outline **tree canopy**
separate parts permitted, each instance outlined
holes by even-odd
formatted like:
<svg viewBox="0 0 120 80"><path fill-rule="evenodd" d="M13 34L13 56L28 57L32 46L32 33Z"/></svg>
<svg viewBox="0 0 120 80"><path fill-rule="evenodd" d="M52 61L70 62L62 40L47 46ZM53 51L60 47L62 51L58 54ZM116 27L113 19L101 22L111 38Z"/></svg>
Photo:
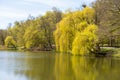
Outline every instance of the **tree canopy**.
<svg viewBox="0 0 120 80"><path fill-rule="evenodd" d="M16 48L16 46L17 48L16 43L12 36L7 36L5 40L5 43L6 47L11 48Z"/></svg>
<svg viewBox="0 0 120 80"><path fill-rule="evenodd" d="M104 44L108 44L109 46L113 46L112 42L113 43L115 44L118 43L119 40L114 38L117 34L117 37L120 37L119 35L120 33L119 29L120 31L120 21L119 23L120 19L120 0L96 0L93 4L93 8L95 9L96 17L95 22L96 20L96 25L98 25L99 29L98 33L99 37L99 42Z"/></svg>
<svg viewBox="0 0 120 80"><path fill-rule="evenodd" d="M55 32L54 31L56 45L56 49L59 51L64 52L71 52L75 55L77 54L84 55L91 52L92 51L94 52L96 48L96 44L98 40L96 35L97 27L94 23L94 9L88 7L84 8L84 9L80 11L80 10L73 12L71 12L67 14L66 15L57 25L57 28Z"/></svg>
<svg viewBox="0 0 120 80"><path fill-rule="evenodd" d="M25 21L16 21L13 26L9 27L7 31L8 33L7 37L8 36L11 36L14 40L16 43L17 47L21 48L32 49L48 50L51 50L53 48L54 40L53 32L56 28L55 25L56 27L56 23L58 23L62 18L62 12L56 8L53 8L53 11L48 11L45 15L34 18L35 17L29 16L29 18Z"/></svg>

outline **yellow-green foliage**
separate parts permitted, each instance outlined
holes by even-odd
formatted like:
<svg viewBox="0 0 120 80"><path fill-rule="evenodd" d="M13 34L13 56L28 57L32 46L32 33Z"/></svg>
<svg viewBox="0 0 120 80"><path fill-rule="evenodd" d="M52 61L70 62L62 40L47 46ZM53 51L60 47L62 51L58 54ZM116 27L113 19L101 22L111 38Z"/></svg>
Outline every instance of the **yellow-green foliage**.
<svg viewBox="0 0 120 80"><path fill-rule="evenodd" d="M39 47L40 42L42 45L44 37L44 33L42 31L38 30L38 27L37 26L33 27L35 26L31 26L27 28L23 37L25 42L25 47L28 49L35 47ZM34 23L34 25L35 25L35 24Z"/></svg>
<svg viewBox="0 0 120 80"><path fill-rule="evenodd" d="M95 47L96 49L97 36L95 34L96 29L97 31L97 26L95 25L88 25L90 26L86 26L88 27L84 29L84 31L76 33L75 39L74 39L73 43L72 47L73 45L72 50L72 52L75 54L79 54L83 55L89 53L91 52L89 51L94 51Z"/></svg>
<svg viewBox="0 0 120 80"><path fill-rule="evenodd" d="M13 38L12 36L7 36L5 40L5 43L6 47L11 47L16 48L16 42Z"/></svg>
<svg viewBox="0 0 120 80"><path fill-rule="evenodd" d="M81 11L70 12L69 14L66 14L64 18L57 24L57 28L55 32L54 32L56 47L57 50L61 52L71 52L76 55L76 54L85 55L86 53L90 53L90 51L94 51L95 47L96 48L97 37L96 35L97 27L98 26L94 25L94 9L87 7L85 8Z"/></svg>
<svg viewBox="0 0 120 80"><path fill-rule="evenodd" d="M29 16L27 20L23 21L16 21L12 27L10 24L7 30L5 30L5 32L1 30L0 33L0 38L1 36L0 43L0 44L4 45L4 41L7 35L12 36L15 41L16 41L16 46L17 44L18 49L24 49L24 48L36 50L50 50L54 49L54 45L53 47L54 43L55 45L53 33L54 32L56 28L56 24L62 19L62 12L56 8L53 8L53 11L47 11L45 15L36 17L30 16Z"/></svg>

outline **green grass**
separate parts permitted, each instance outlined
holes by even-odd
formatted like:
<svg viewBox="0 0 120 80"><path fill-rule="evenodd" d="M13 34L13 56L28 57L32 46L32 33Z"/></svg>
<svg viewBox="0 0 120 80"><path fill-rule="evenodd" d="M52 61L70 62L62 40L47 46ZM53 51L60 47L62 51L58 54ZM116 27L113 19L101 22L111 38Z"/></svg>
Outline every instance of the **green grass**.
<svg viewBox="0 0 120 80"><path fill-rule="evenodd" d="M117 48L115 49L117 53L113 54L113 57L120 57L120 48Z"/></svg>
<svg viewBox="0 0 120 80"><path fill-rule="evenodd" d="M110 56L115 57L120 57L120 48L110 47L102 47L101 50L101 52L106 53L109 55L110 53Z"/></svg>

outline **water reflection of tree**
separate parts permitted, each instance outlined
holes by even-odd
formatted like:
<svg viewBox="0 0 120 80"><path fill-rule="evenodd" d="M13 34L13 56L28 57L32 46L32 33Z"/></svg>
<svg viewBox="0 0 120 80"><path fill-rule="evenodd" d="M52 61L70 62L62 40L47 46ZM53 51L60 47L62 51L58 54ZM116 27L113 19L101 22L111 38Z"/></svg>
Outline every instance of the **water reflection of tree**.
<svg viewBox="0 0 120 80"><path fill-rule="evenodd" d="M25 80L54 80L53 70L54 72L53 68L54 70L54 57L52 55L46 54L42 54L42 52L39 56L39 54L34 55L36 54L25 54L27 55L24 61L23 60L24 66L23 64L24 68L23 66L24 69L22 70L18 70L14 71L16 72L16 74L20 75L20 74L25 76L28 78Z"/></svg>
<svg viewBox="0 0 120 80"><path fill-rule="evenodd" d="M72 68L74 72L76 79L74 80L95 80L97 75L98 75L98 74L95 69L95 65L93 64L95 64L95 60L88 58L88 59L84 57L78 57L74 56L71 58L72 64Z"/></svg>
<svg viewBox="0 0 120 80"><path fill-rule="evenodd" d="M72 66L70 58L70 55L58 54L57 54L55 58L56 58L55 63L55 77L56 79L54 80L75 80L75 78L72 70Z"/></svg>
<svg viewBox="0 0 120 80"><path fill-rule="evenodd" d="M107 58L101 58L97 59L96 66L95 64L96 68L97 72L98 72L98 76L97 76L96 80L120 80L119 74L120 72L120 67L119 69L120 65L120 61L119 60L115 60L114 58L109 57Z"/></svg>
<svg viewBox="0 0 120 80"><path fill-rule="evenodd" d="M56 54L55 56L50 54L40 54L40 57L39 54L25 54L26 56L27 57L21 60L22 59L11 60L16 62L11 62L19 66L18 68L14 70L15 75L18 76L25 76L28 78L25 80L120 80L119 74L120 72L120 61L109 57L101 58L89 57L71 56L68 54Z"/></svg>
<svg viewBox="0 0 120 80"><path fill-rule="evenodd" d="M120 72L120 68L117 67L120 66L120 63L118 66L118 63L111 58L94 58L96 57L92 58L80 57L74 57L73 55L71 62L72 60L72 65L73 69L76 79L77 80L119 80L120 78L119 79L119 75L118 73Z"/></svg>
<svg viewBox="0 0 120 80"><path fill-rule="evenodd" d="M109 58L105 57L105 58L100 57L102 58L90 57L86 57L74 56L59 54L60 55L56 55L55 66L55 80L108 80L106 79L111 80L119 80L120 78L119 78L120 68L119 69L120 64L117 63L120 63L120 61L117 61L112 58L108 57Z"/></svg>

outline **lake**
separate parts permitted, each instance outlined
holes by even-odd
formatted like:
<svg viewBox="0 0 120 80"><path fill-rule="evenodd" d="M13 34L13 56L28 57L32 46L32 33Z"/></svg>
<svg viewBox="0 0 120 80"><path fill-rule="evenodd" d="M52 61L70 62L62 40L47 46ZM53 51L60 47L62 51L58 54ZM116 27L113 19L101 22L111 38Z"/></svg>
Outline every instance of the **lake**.
<svg viewBox="0 0 120 80"><path fill-rule="evenodd" d="M6 51L0 51L0 80L120 80L120 58L107 57L101 58L103 57L86 57L76 56L72 56L69 54L61 54L49 52L38 52L40 53L24 52Z"/></svg>

